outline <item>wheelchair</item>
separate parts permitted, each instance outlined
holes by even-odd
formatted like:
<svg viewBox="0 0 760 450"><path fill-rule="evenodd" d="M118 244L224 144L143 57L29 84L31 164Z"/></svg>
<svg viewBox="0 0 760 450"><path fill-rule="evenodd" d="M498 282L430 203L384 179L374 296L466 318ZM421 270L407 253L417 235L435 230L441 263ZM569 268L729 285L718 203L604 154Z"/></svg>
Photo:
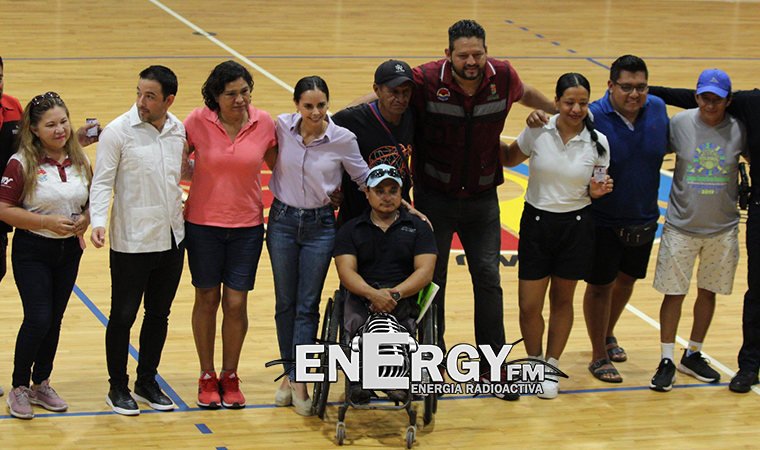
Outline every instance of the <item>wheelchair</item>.
<svg viewBox="0 0 760 450"><path fill-rule="evenodd" d="M406 410L409 417L409 425L406 431L406 448L411 449L415 440L417 429L417 410L412 406L413 398L411 390L411 373L407 370L405 375L410 378L410 389L406 389L406 400L404 404L390 399L384 395L379 395L373 391L368 404L358 404L352 401L349 380L345 379L345 401L339 406L335 437L339 446L343 445L346 435L345 415L350 408L361 410ZM324 313L319 342L325 344L332 344L340 342L344 351L351 351L349 347L343 326L343 316L346 292L342 288L335 291L334 296L328 300ZM423 344L435 345L438 341L437 316L437 309L434 302L417 323L417 339ZM314 414L323 420L331 384L326 378L322 383L315 383L312 397ZM438 394L426 394L424 398L423 422L426 426L431 422L437 409ZM327 369L329 349L326 345L324 352L320 356L320 364L316 371L324 373ZM372 314L363 328L372 322L377 323L381 322L380 318L375 316L390 316L382 313ZM423 383L430 380L427 370L423 367ZM389 406L385 401L394 402ZM356 336L362 332L360 328Z"/></svg>

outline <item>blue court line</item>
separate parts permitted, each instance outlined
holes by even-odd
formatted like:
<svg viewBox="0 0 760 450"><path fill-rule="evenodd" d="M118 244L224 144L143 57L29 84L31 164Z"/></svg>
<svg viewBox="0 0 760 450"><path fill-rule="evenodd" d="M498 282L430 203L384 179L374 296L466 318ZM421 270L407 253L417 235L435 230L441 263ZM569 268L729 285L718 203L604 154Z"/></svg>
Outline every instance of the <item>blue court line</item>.
<svg viewBox="0 0 760 450"><path fill-rule="evenodd" d="M545 39L545 36L540 34L534 33L534 36L541 39ZM569 48L565 48L568 52L573 54L577 54L578 53L574 50ZM555 41L551 41L551 44L561 47L563 46L559 43ZM522 30L528 32L532 32L526 27L518 27ZM512 21L510 20L505 20L505 22L511 24L516 24ZM509 59L515 59L513 58L506 58Z"/></svg>
<svg viewBox="0 0 760 450"><path fill-rule="evenodd" d="M635 387L617 387L590 389L568 390L562 390L559 394L586 394L612 392L643 391L652 390L647 386L637 386ZM56 417L60 418L71 417L79 417L119 415L112 411L100 411L102 412L60 413L51 413L35 414L35 417ZM439 398L439 401L458 400L464 400L477 398L486 399L492 397L487 394L482 394L477 396L469 395L446 395ZM729 383L673 385L673 389L698 388L708 388L727 387ZM190 412L225 413L222 411L233 411L225 409L212 410L196 407L179 409L174 411ZM281 408L272 404L262 404L258 405L246 405L244 409L258 409ZM205 424L196 424L196 427L204 434L212 433ZM172 413L170 412L160 411L149 409L147 410L141 410L141 414L152 413ZM338 401L328 402L328 405L337 406L343 405L343 402ZM10 415L0 415L0 420L5 419L15 419ZM535 396L535 394L524 394L520 397L528 397ZM418 399L414 402L421 402L423 399ZM208 433L204 433L204 426Z"/></svg>
<svg viewBox="0 0 760 450"><path fill-rule="evenodd" d="M586 58L588 61L601 67L607 70L610 70L610 67L604 64L597 61L596 60L595 58Z"/></svg>
<svg viewBox="0 0 760 450"><path fill-rule="evenodd" d="M203 424L197 424L195 425L202 434L213 434L212 432L207 425Z"/></svg>
<svg viewBox="0 0 760 450"><path fill-rule="evenodd" d="M108 323L108 319L77 285L74 285L73 291L80 299L85 306L93 313L103 326L107 327ZM157 381L162 390L170 397L177 407L177 409L183 411L188 410L188 406L182 399L158 373L157 377ZM130 342L129 347L129 354L137 361L139 361L139 353L135 347Z"/></svg>

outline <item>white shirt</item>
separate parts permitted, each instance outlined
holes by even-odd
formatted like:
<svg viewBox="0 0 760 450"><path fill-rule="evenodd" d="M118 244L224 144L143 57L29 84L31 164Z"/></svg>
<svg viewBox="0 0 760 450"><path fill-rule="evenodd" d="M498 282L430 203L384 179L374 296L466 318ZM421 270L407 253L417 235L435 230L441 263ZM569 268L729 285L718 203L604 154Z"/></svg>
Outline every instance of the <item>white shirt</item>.
<svg viewBox="0 0 760 450"><path fill-rule="evenodd" d="M81 214L86 206L88 197L87 174L80 171L78 166L72 165L68 155L62 164L47 157L40 161L37 171L37 185L33 196L21 197L24 186L23 177L23 166L28 163L22 153L16 153L11 157L0 185L0 201L19 207L34 213L46 215L61 215L70 219L73 214ZM50 230L44 229L26 230L31 233L54 239L65 239L75 235L71 233L62 236ZM90 160L85 156L88 168Z"/></svg>
<svg viewBox="0 0 760 450"><path fill-rule="evenodd" d="M115 251L129 253L140 253L164 251L171 249L171 231L177 244L184 239L184 225L182 215L182 190L179 184L181 175L182 154L186 142L184 125L169 112L161 133L152 124L141 122L135 104L131 109L111 122L103 131L99 139L94 176L92 182L90 197L91 222L93 229L106 226L109 205L112 190L114 191L110 234L110 246Z"/></svg>
<svg viewBox="0 0 760 450"><path fill-rule="evenodd" d="M580 133L564 144L556 126L559 115L554 115L543 128L527 128L521 132L517 139L518 146L523 153L530 157L528 185L525 196L525 201L537 209L559 213L576 211L590 205L591 201L588 189L593 173L594 166L609 167L609 146L606 136L596 130L599 141L607 151L603 157L599 156L595 145L588 130L584 127Z"/></svg>

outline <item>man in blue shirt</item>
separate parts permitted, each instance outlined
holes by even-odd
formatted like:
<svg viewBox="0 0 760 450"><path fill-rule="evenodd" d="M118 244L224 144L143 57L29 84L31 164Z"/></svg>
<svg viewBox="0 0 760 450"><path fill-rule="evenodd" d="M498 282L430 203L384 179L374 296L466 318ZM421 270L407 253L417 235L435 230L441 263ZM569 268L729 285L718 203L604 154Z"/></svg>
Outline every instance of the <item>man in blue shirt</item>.
<svg viewBox="0 0 760 450"><path fill-rule="evenodd" d="M619 383L623 380L611 362L625 362L627 356L614 337L614 328L632 293L636 280L645 278L660 209L657 202L662 161L667 149L668 119L665 103L659 98L648 95L648 69L642 59L632 55L624 55L612 64L608 90L604 96L590 105L596 128L609 139L611 160L608 173L615 181L615 191L592 202L592 210L596 225L596 238L592 268L584 298L584 314L593 351L589 369L596 378L604 382Z"/></svg>

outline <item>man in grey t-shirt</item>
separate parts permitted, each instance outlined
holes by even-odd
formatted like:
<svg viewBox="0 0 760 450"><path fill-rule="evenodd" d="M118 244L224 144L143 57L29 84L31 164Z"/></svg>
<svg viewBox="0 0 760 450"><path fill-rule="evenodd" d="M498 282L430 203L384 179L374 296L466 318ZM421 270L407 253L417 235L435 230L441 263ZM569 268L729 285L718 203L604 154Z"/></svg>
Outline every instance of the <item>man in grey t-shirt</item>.
<svg viewBox="0 0 760 450"><path fill-rule="evenodd" d="M737 184L739 157L746 153L746 134L744 125L725 111L731 100L731 81L726 73L715 68L701 73L697 85L696 96L699 107L679 113L670 120L669 149L677 155L675 171L656 268L654 287L665 295L660 311L662 357L657 371L650 384L651 389L665 392L671 390L675 377L674 350L676 333L683 301L688 291L695 262L699 255L698 282L698 293L694 309L694 320L689 345L685 350L677 370L705 382L717 383L721 376L708 365L700 352L715 309L716 294L727 295L731 293L739 255L738 233Z"/></svg>

